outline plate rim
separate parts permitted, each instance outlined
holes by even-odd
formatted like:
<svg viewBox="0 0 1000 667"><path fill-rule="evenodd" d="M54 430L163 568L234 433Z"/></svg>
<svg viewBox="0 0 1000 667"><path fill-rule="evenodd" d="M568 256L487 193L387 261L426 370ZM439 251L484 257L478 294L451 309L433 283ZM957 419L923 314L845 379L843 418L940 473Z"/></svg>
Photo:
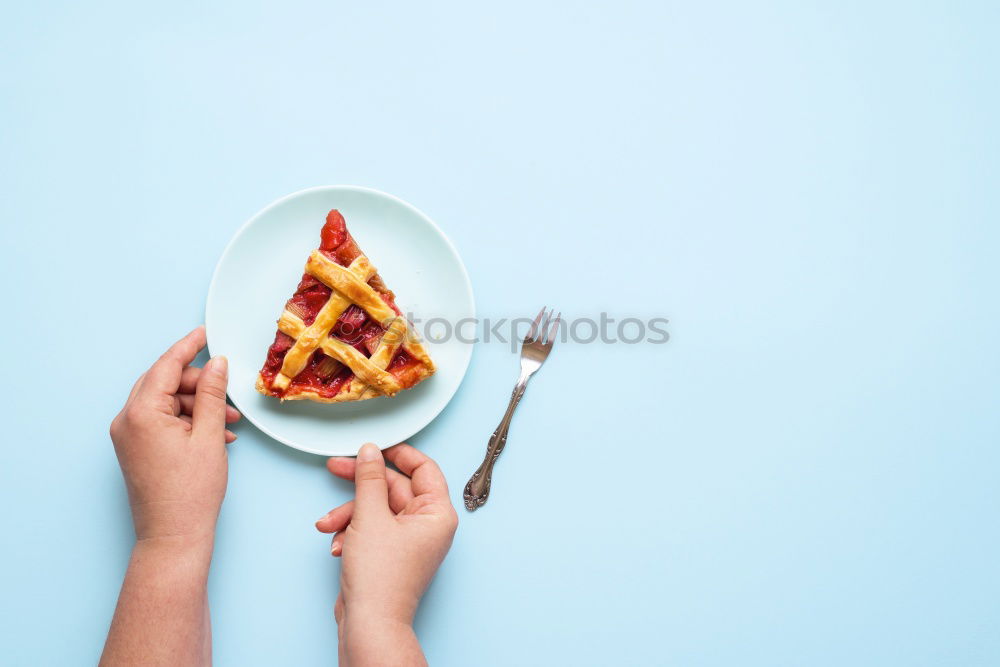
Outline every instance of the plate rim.
<svg viewBox="0 0 1000 667"><path fill-rule="evenodd" d="M291 199L318 191L354 191L385 198L401 205L429 224L430 228L442 239L460 268L464 286L471 308L471 317L476 318L476 302L468 271L454 244L433 219L415 206L399 197L372 187L348 184L311 186L282 196L268 204L248 218L232 236L217 260L208 289L205 306L206 346L211 358L212 338L208 321L219 272L224 261L232 251L233 247L252 224L275 208ZM293 442L279 435L260 423L242 409L235 397L231 395L227 386L227 397L246 419L267 436L293 449L316 455L327 456L332 455ZM410 434L400 440L408 439L428 426L451 402L464 381L474 352L475 345L470 345L464 361L459 380L447 398L438 409L429 413Z"/></svg>

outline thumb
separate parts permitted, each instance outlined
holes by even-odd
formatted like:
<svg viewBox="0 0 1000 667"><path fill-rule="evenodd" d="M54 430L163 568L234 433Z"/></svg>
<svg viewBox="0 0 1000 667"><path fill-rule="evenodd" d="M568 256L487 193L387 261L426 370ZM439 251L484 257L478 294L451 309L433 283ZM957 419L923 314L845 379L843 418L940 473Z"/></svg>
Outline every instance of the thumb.
<svg viewBox="0 0 1000 667"><path fill-rule="evenodd" d="M357 455L355 473L356 496L354 512L355 519L376 516L389 513L387 484L385 463L381 451L373 444L369 443L362 446Z"/></svg>
<svg viewBox="0 0 1000 667"><path fill-rule="evenodd" d="M228 362L225 356L218 356L211 359L205 366L197 381L192 419L194 436L212 442L224 443L226 403L226 393L228 374Z"/></svg>

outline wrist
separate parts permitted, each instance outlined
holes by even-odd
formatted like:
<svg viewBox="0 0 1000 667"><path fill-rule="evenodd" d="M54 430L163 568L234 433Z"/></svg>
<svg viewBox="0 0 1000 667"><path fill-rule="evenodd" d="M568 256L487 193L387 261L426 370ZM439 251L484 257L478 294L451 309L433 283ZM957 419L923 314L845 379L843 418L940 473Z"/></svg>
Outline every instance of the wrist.
<svg viewBox="0 0 1000 667"><path fill-rule="evenodd" d="M403 618L397 613L388 613L384 610L369 608L356 609L352 610L348 608L345 613L342 625L341 642L348 664L357 665L401 663L392 656L405 646L416 646L419 652L419 644L412 626L412 618L408 619Z"/></svg>
<svg viewBox="0 0 1000 667"><path fill-rule="evenodd" d="M214 548L214 532L209 534L193 534L138 537L133 550L133 560L151 561L162 567L168 567L172 570L182 574L186 572L207 574Z"/></svg>
<svg viewBox="0 0 1000 667"><path fill-rule="evenodd" d="M345 604L345 621L350 620L352 625L360 629L375 626L379 627L390 626L411 627L415 613L415 605L412 609L407 606L371 603L364 603L360 604Z"/></svg>
<svg viewBox="0 0 1000 667"><path fill-rule="evenodd" d="M193 546L213 543L219 508L202 506L194 503L171 501L153 501L133 504L131 508L137 541L153 540L170 544Z"/></svg>

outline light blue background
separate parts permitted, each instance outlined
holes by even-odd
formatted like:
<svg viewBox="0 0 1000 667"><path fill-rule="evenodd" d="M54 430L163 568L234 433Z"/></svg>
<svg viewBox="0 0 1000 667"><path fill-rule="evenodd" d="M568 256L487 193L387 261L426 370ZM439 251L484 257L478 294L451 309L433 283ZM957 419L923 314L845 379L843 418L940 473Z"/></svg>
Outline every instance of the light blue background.
<svg viewBox="0 0 1000 667"><path fill-rule="evenodd" d="M429 213L466 259L482 316L531 315L545 302L571 317L669 317L669 345L561 345L531 386L514 423L489 506L462 519L457 540L419 615L418 632L434 665L985 665L1000 662L998 336L1000 10L992 3L591 3L21 2L0 8L0 144L6 445L0 470L0 641L5 665L90 664L99 654L130 547L131 527L107 427L134 379L167 345L201 320L210 273L225 244L243 221L274 198L309 185L356 182L397 194ZM223 665L311 665L335 661L334 602L337 570L312 522L349 496L350 486L328 478L320 458L293 452L246 426L239 429L211 581L216 662ZM517 363L505 346L482 344L452 405L412 442L441 462L456 501L506 403Z"/></svg>

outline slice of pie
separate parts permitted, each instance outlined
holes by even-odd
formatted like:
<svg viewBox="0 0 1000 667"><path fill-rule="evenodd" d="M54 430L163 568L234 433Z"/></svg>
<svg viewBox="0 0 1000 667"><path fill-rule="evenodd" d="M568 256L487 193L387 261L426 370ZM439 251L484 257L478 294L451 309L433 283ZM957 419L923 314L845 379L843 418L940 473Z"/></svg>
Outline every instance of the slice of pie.
<svg viewBox="0 0 1000 667"><path fill-rule="evenodd" d="M347 230L344 218L337 210L331 210L321 231L319 248L309 255L302 279L278 321L278 330L256 382L258 392L285 400L311 400L321 402L359 401L380 396L392 396L401 390L411 388L434 373L434 364L395 303L394 296Z"/></svg>

